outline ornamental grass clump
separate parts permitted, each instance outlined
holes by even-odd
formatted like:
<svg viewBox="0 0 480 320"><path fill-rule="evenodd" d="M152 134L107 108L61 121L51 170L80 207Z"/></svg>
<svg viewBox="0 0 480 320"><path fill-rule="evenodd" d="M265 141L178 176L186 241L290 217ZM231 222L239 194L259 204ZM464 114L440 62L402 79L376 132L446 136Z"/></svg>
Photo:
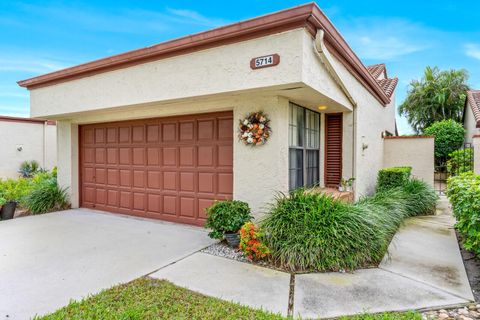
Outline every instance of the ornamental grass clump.
<svg viewBox="0 0 480 320"><path fill-rule="evenodd" d="M370 197L365 197L353 204L344 203L326 194L312 192L301 189L292 192L288 195L279 194L265 218L260 222L265 234L264 241L271 253L270 259L273 264L291 271L320 271L345 269L349 270L376 265L381 261L387 250L390 242L403 220L410 216L432 213L435 207L437 196L430 186L421 181L412 179L408 181L402 186L383 190Z"/></svg>

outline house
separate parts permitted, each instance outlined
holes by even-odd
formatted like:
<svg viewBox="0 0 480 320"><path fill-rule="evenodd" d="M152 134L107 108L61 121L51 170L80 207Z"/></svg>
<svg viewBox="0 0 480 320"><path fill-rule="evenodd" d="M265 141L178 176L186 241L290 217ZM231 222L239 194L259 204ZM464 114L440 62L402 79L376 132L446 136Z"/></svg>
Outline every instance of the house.
<svg viewBox="0 0 480 320"><path fill-rule="evenodd" d="M396 133L394 94L397 78L388 78L385 65L365 66L330 21L315 3L310 3L263 16L50 73L18 82L30 91L32 117L56 120L58 124L58 182L69 189L72 205L177 222L202 225L205 218L205 210L214 200L233 199L247 201L257 217L278 191L283 192L302 186L338 186L342 178L355 178L355 197L373 193L378 170L383 167L383 137ZM271 135L264 145L248 146L238 140L239 124L250 112L263 111L270 120Z"/></svg>
<svg viewBox="0 0 480 320"><path fill-rule="evenodd" d="M49 170L56 166L56 125L54 121L47 121L43 120L26 118L5 116L0 116L0 144L2 148L0 164L0 179L11 178L17 178L19 175L19 169L22 162L36 160L41 167Z"/></svg>
<svg viewBox="0 0 480 320"><path fill-rule="evenodd" d="M468 90L467 93L463 118L463 124L466 131L465 138L465 142L472 143L472 138L476 135L480 135L480 90Z"/></svg>

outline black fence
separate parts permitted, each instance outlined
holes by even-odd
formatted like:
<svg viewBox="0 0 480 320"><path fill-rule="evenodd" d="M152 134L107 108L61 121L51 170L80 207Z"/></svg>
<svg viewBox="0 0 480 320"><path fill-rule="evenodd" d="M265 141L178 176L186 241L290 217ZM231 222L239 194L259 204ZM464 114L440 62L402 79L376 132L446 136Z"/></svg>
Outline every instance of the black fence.
<svg viewBox="0 0 480 320"><path fill-rule="evenodd" d="M452 153L447 157L435 160L435 168L434 179L435 189L439 195L445 195L447 187L447 181L449 177L455 176L469 171L473 171L474 165L473 167L474 154L473 145L470 143L465 143L461 148L456 151Z"/></svg>

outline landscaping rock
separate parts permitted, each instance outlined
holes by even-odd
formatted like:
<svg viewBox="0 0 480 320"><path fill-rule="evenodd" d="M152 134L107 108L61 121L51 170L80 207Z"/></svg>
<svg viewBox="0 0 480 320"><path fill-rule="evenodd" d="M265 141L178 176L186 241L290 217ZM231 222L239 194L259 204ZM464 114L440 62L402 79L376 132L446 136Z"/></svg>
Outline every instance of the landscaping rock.
<svg viewBox="0 0 480 320"><path fill-rule="evenodd" d="M221 257L243 262L250 262L246 257L243 252L237 249L230 247L225 243L224 242L220 242L212 245L200 251L202 252L210 254Z"/></svg>
<svg viewBox="0 0 480 320"><path fill-rule="evenodd" d="M427 311L422 314L422 318L428 320L444 320L448 319L461 320L473 320L480 319L480 304L474 305L476 304L472 304L463 308L449 309L450 310L443 309L435 311Z"/></svg>

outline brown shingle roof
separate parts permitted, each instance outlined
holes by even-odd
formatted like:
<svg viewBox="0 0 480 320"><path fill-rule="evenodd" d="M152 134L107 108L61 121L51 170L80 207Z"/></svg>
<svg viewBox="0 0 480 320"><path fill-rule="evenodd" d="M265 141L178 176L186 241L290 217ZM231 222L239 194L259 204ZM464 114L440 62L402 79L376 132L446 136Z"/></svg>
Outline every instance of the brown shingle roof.
<svg viewBox="0 0 480 320"><path fill-rule="evenodd" d="M367 69L372 75L376 80L379 80L380 75L383 73L385 78L387 78L386 69L386 65L383 63L379 64L376 64L368 66L367 65Z"/></svg>
<svg viewBox="0 0 480 320"><path fill-rule="evenodd" d="M394 77L396 78L388 78L380 80L378 80L379 85L380 85L386 94L389 98L393 95L394 92L398 82L398 78Z"/></svg>
<svg viewBox="0 0 480 320"><path fill-rule="evenodd" d="M476 127L480 129L480 90L471 90L467 91L467 102L470 106L474 115L474 116L476 123Z"/></svg>

